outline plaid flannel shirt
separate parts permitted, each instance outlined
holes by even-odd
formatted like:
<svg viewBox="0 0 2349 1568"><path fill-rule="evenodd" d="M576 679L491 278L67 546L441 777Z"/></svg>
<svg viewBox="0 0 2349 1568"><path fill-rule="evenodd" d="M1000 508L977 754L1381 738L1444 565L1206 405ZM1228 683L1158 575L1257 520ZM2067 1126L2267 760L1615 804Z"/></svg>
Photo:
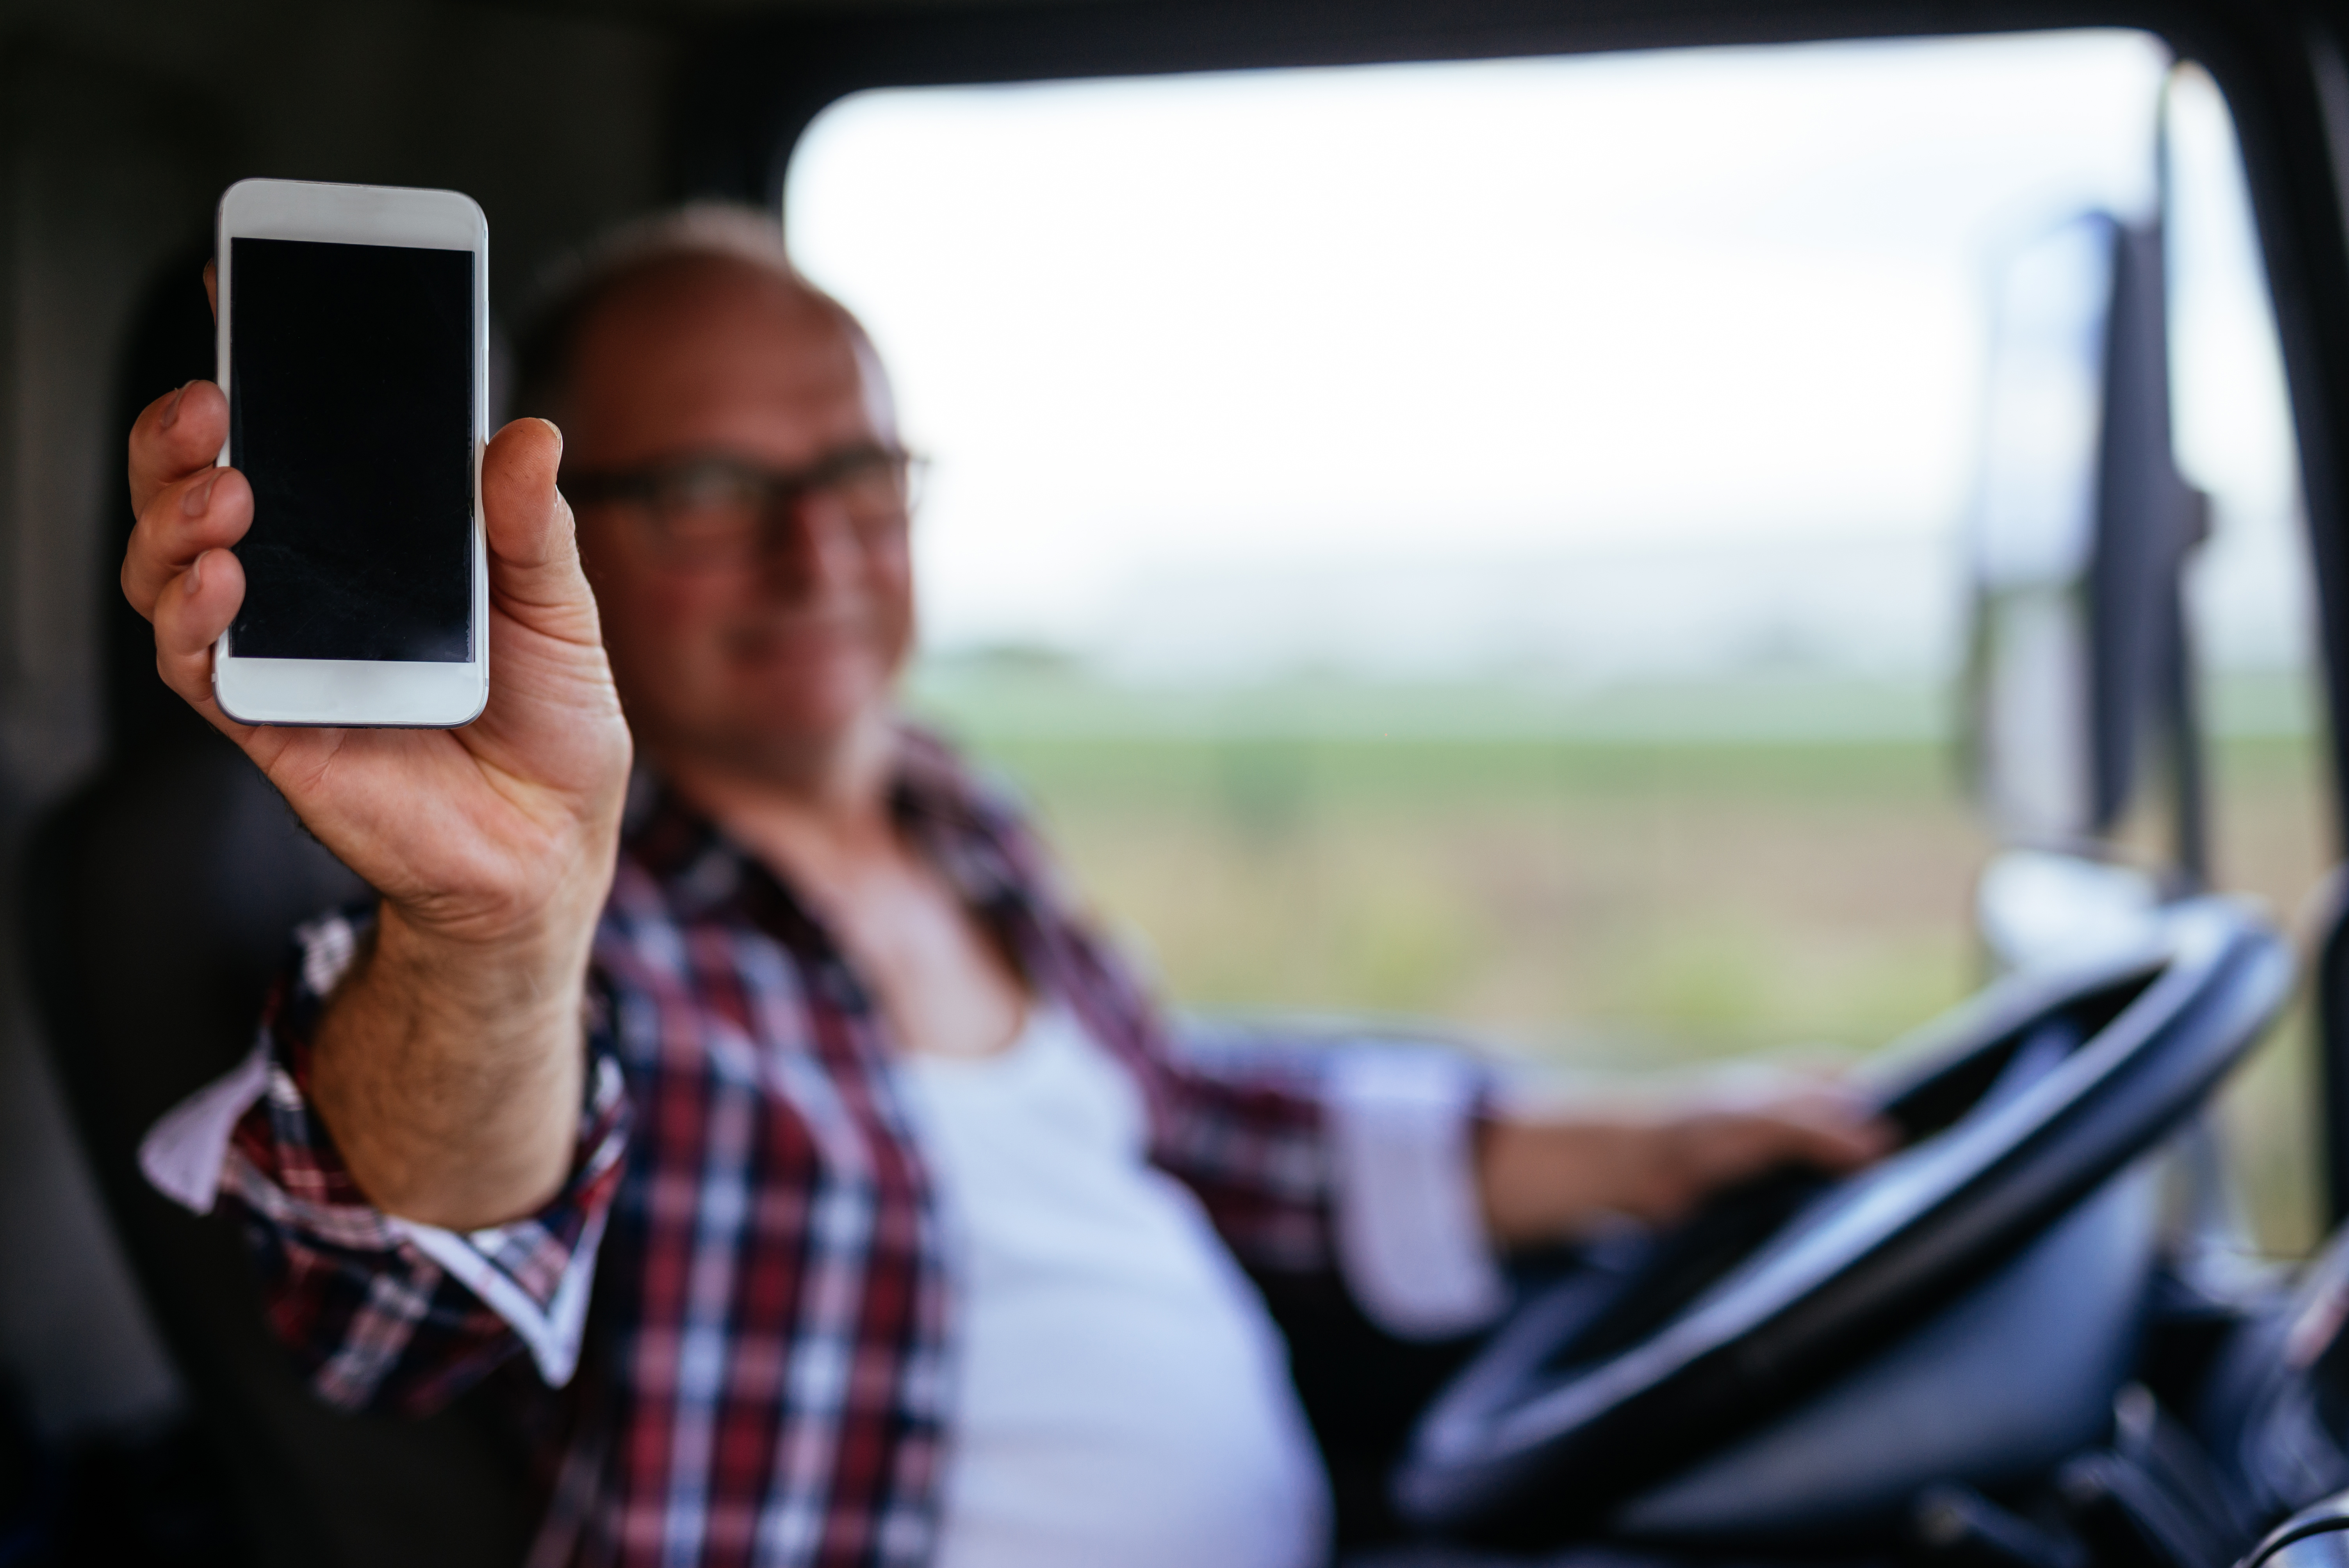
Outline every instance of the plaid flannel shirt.
<svg viewBox="0 0 2349 1568"><path fill-rule="evenodd" d="M595 946L587 1088L573 1176L559 1196L529 1219L461 1236L381 1213L357 1191L305 1092L312 1027L363 937L363 918L331 918L306 928L243 1076L197 1097L173 1117L240 1116L220 1171L157 1182L201 1207L217 1189L244 1208L273 1323L323 1398L343 1407L430 1410L526 1348L540 1377L508 1379L540 1402L547 1508L533 1563L910 1564L926 1560L935 1534L949 1394L950 1295L940 1222L874 1000L823 924L790 890L682 802L656 787L640 791ZM1010 808L974 784L938 742L907 731L891 802L901 827L1017 957L1031 986L1068 1006L1134 1077L1148 1109L1152 1158L1192 1188L1242 1262L1259 1271L1322 1271L1347 1243L1332 1204L1334 1141L1320 1098L1295 1076L1213 1072L1177 1057L1148 996L1060 894L1040 846ZM1444 1183L1403 1181L1405 1208Z"/></svg>

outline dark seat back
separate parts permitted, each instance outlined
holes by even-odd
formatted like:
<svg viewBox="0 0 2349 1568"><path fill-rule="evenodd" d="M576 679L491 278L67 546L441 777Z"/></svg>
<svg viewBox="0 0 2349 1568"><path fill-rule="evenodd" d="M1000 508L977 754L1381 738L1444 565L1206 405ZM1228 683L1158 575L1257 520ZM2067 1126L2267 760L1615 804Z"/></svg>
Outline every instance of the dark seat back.
<svg viewBox="0 0 2349 1568"><path fill-rule="evenodd" d="M528 1533L522 1461L487 1404L462 1404L422 1421L339 1414L314 1399L267 1327L234 1221L221 1212L201 1220L154 1193L136 1169L137 1144L157 1116L235 1063L250 1047L264 995L300 920L364 894L365 888L299 826L266 780L230 745L213 737L134 751L36 828L22 884L31 973L48 1044L114 1222L234 1492L238 1519L256 1562L270 1564L510 1564L521 1561Z"/></svg>

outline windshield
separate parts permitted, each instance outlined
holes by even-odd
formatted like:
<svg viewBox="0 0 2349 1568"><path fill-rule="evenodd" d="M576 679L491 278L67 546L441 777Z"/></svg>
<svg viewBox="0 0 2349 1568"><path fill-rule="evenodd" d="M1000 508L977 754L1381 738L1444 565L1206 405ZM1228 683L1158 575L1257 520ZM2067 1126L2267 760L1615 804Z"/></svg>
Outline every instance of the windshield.
<svg viewBox="0 0 2349 1568"><path fill-rule="evenodd" d="M1964 528L1981 496L1994 289L2002 257L2084 211L2142 224L2163 202L2158 125L2172 58L2146 34L2095 32L864 93L829 109L794 154L785 224L802 264L865 319L894 374L908 437L935 459L919 531L925 645L916 701L1033 796L1084 891L1190 1007L1440 1018L1576 1068L1869 1049L1961 997L1983 978L1972 887L1994 842L1965 793L1955 750L1967 624ZM2215 502L2191 593L2214 758L2217 879L2293 911L2322 867L2294 455L2268 301L2223 99L2192 72L2169 88L2171 331L2180 464ZM2241 1093L2271 1241L2313 1235L2299 1044L2271 1052Z"/></svg>

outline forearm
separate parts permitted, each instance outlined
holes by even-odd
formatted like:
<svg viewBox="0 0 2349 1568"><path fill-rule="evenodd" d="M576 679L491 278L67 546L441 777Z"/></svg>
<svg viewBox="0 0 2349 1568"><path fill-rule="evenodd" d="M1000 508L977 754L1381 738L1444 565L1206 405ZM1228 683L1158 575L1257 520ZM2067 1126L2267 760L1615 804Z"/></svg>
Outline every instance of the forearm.
<svg viewBox="0 0 2349 1568"><path fill-rule="evenodd" d="M454 939L417 927L387 901L371 939L319 1021L312 1063L310 1093L354 1178L377 1207L408 1219L460 1231L505 1222L533 1212L561 1190L572 1160L578 1130L584 1067L583 1006L594 913L570 909L494 942Z"/></svg>

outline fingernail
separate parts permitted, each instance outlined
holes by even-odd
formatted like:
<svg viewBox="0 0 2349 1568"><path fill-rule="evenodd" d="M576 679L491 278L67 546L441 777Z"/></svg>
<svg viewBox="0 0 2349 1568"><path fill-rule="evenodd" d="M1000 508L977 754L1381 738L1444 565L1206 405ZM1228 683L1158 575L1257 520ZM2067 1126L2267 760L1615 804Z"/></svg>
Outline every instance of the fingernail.
<svg viewBox="0 0 2349 1568"><path fill-rule="evenodd" d="M175 422L189 383L181 385L174 393L159 422L159 429L170 429Z"/></svg>
<svg viewBox="0 0 2349 1568"><path fill-rule="evenodd" d="M210 552L205 552L198 556L190 565L185 574L186 593L191 598L200 590L203 562Z"/></svg>
<svg viewBox="0 0 2349 1568"><path fill-rule="evenodd" d="M216 483L220 471L216 467L199 484L190 488L183 497L183 511L190 516L201 515L207 508L210 495Z"/></svg>

